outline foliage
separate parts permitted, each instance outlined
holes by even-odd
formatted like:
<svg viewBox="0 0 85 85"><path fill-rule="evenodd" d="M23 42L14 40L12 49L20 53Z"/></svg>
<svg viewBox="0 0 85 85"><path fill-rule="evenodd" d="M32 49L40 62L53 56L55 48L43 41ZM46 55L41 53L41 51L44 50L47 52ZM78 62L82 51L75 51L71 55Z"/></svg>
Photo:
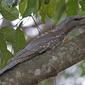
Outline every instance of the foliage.
<svg viewBox="0 0 85 85"><path fill-rule="evenodd" d="M0 12L2 16L6 19L11 21L12 20L18 19L21 15L22 17L23 18L28 16L32 16L30 15L32 14L36 16L41 16L43 22L44 20L45 22L46 17L48 17L53 20L54 20L55 24L56 23L64 16L82 15L84 15L85 13L85 0L0 0ZM10 52L7 50L7 46L10 45L12 45L12 49L14 50L14 53L16 53L25 46L26 43L24 34L20 28L18 26L16 30L13 30L15 29L9 27L5 27L5 28L0 29L0 59L1 59L0 63L0 67L1 67L5 66L7 62L12 55L12 52Z"/></svg>

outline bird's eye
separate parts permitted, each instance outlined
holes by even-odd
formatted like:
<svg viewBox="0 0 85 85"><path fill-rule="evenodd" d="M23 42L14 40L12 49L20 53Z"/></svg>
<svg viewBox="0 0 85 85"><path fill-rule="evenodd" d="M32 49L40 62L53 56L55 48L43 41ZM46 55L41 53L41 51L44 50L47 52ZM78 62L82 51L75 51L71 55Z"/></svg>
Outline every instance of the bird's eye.
<svg viewBox="0 0 85 85"><path fill-rule="evenodd" d="M80 19L76 18L74 20L76 21Z"/></svg>

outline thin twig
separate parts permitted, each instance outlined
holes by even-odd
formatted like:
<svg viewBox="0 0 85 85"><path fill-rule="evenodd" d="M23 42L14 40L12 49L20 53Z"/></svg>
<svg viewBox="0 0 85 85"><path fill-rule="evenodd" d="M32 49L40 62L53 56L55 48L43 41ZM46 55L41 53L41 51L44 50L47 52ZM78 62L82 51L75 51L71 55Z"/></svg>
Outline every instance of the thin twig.
<svg viewBox="0 0 85 85"><path fill-rule="evenodd" d="M39 32L40 35L41 33L40 29L33 16L31 14L32 19L33 19L36 26L37 26L37 29Z"/></svg>

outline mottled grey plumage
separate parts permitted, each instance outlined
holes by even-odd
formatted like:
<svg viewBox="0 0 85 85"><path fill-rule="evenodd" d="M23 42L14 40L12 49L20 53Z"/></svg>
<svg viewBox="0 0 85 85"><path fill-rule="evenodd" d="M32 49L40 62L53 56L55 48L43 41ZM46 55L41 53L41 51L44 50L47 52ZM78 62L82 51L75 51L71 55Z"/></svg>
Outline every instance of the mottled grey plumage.
<svg viewBox="0 0 85 85"><path fill-rule="evenodd" d="M12 68L18 64L23 62L24 61L28 60L38 55L42 54L42 53L47 51L51 49L56 47L61 44L64 38L73 28L83 25L85 25L85 17L76 16L78 17L73 16L75 17L70 17L61 22L55 29L48 33L43 34L39 36L30 42L24 49L19 52L11 59L9 61L7 65L8 66L6 66L2 69L0 71L0 75L1 75L6 71Z"/></svg>

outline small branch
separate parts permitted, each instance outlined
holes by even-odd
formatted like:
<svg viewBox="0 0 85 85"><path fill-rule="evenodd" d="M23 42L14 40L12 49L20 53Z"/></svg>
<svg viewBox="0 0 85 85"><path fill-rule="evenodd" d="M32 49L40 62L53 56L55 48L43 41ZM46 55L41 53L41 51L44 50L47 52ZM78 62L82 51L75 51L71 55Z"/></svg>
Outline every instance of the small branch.
<svg viewBox="0 0 85 85"><path fill-rule="evenodd" d="M31 15L32 18L36 26L39 33L40 35L41 33L40 28L39 27L33 16Z"/></svg>

